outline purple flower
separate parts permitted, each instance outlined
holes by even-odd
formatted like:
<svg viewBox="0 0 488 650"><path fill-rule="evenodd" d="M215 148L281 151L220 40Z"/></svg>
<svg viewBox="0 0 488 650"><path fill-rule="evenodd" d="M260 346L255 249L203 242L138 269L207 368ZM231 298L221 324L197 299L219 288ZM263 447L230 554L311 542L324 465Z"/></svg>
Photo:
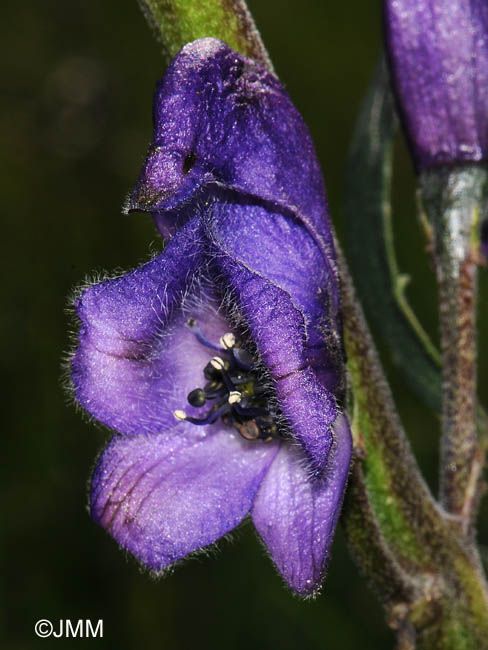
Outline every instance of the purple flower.
<svg viewBox="0 0 488 650"><path fill-rule="evenodd" d="M481 161L487 158L488 144L488 3L484 0L455 0L451 2L435 0L384 0L387 43L394 86L404 124L418 169L443 164Z"/></svg>
<svg viewBox="0 0 488 650"><path fill-rule="evenodd" d="M71 363L75 397L91 415L117 432L99 458L92 480L91 515L125 548L152 570L160 571L222 537L249 515L289 587L303 595L315 593L323 577L346 482L351 450L350 428L342 411L344 370L337 271L321 176L308 131L281 85L267 72L218 41L204 39L186 46L175 59L157 90L155 108L155 138L129 207L152 211L161 230L171 238L162 254L129 274L85 289L75 304L80 321L79 345Z"/></svg>

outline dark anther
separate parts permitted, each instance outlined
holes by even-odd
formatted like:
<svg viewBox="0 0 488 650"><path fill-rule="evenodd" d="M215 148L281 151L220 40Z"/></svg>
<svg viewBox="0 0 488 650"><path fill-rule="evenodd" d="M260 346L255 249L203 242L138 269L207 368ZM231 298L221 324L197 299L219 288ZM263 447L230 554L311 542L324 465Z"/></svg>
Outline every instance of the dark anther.
<svg viewBox="0 0 488 650"><path fill-rule="evenodd" d="M226 392L226 390L222 383L218 381L210 381L205 385L203 390L205 395L206 399L214 399L218 397L222 397Z"/></svg>
<svg viewBox="0 0 488 650"><path fill-rule="evenodd" d="M206 402L206 398L205 394L203 390L199 388L193 390L188 394L187 399L190 405L195 407L199 407L203 406Z"/></svg>
<svg viewBox="0 0 488 650"><path fill-rule="evenodd" d="M209 380L218 380L221 376L220 371L214 368L211 364L212 363L208 363L205 367L203 373L204 371L204 377Z"/></svg>
<svg viewBox="0 0 488 650"><path fill-rule="evenodd" d="M182 169L184 174L187 174L193 167L196 161L196 156L194 152L191 152L185 156L183 163L183 167Z"/></svg>

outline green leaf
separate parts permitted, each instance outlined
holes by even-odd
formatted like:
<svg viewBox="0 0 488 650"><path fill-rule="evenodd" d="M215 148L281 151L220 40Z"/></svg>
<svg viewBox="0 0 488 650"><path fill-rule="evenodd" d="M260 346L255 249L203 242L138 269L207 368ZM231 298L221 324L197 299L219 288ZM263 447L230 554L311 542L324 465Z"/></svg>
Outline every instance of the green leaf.
<svg viewBox="0 0 488 650"><path fill-rule="evenodd" d="M440 366L440 355L417 319L406 298L405 290L410 278L399 271L394 249L390 202L392 169L392 152L397 123L386 67L382 61L379 67L376 76L363 104L354 136L346 172L346 211L348 239L348 258L357 290L368 320L374 324L391 349L393 359L400 368L410 386L418 393L429 407L437 412L441 412L442 386Z"/></svg>

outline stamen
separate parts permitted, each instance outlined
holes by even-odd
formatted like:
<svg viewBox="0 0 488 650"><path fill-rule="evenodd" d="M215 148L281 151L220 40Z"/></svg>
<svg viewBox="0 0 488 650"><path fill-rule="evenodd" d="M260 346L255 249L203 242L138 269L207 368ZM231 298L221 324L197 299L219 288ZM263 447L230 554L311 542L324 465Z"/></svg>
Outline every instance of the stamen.
<svg viewBox="0 0 488 650"><path fill-rule="evenodd" d="M190 405L195 407L199 407L203 406L206 402L207 396L201 388L198 388L193 390L188 394L187 399Z"/></svg>
<svg viewBox="0 0 488 650"><path fill-rule="evenodd" d="M236 343L236 339L234 334L230 332L226 332L219 340L220 345L226 350L230 350L234 347Z"/></svg>
<svg viewBox="0 0 488 650"><path fill-rule="evenodd" d="M228 403L232 405L238 404L242 399L242 394L238 391L230 391L228 399Z"/></svg>
<svg viewBox="0 0 488 650"><path fill-rule="evenodd" d="M215 370L219 371L221 377L226 387L229 392L234 389L234 384L227 371L230 369L229 363L218 357L213 357L210 362L210 364Z"/></svg>
<svg viewBox="0 0 488 650"><path fill-rule="evenodd" d="M248 371L248 372L252 370L254 366L253 361L251 355L241 348L237 348L233 347L231 352L236 363L241 369Z"/></svg>
<svg viewBox="0 0 488 650"><path fill-rule="evenodd" d="M232 383L236 386L243 386L247 384L249 385L254 384L254 378L248 375L244 376L240 375L235 376L234 374L231 379Z"/></svg>
<svg viewBox="0 0 488 650"><path fill-rule="evenodd" d="M211 359L210 364L215 370L221 371L225 369L225 364L223 359L219 357L216 356Z"/></svg>
<svg viewBox="0 0 488 650"><path fill-rule="evenodd" d="M214 368L210 362L205 366L204 371L204 375L206 379L213 380L218 380L220 377L220 372Z"/></svg>
<svg viewBox="0 0 488 650"><path fill-rule="evenodd" d="M215 423L218 419L230 411L230 407L227 402L222 405L217 405L210 410L207 415L202 418L195 418L190 416L186 416L185 420L193 424L198 425L207 425Z"/></svg>
<svg viewBox="0 0 488 650"><path fill-rule="evenodd" d="M268 442L279 437L278 429L272 418L268 415L266 416L260 417L256 420L262 434L264 441Z"/></svg>
<svg viewBox="0 0 488 650"><path fill-rule="evenodd" d="M253 407L247 408L242 406L237 402L232 404L238 414L244 417L249 418L254 418L268 415L267 409L258 407Z"/></svg>
<svg viewBox="0 0 488 650"><path fill-rule="evenodd" d="M204 387L204 391L206 399L214 399L225 394L226 389L222 382L211 382Z"/></svg>
<svg viewBox="0 0 488 650"><path fill-rule="evenodd" d="M221 347L213 343L206 338L200 329L195 319L191 318L186 322L188 326L196 337L199 342L206 347L218 351L222 351Z"/></svg>
<svg viewBox="0 0 488 650"><path fill-rule="evenodd" d="M260 431L258 426L255 421L251 420L237 425L235 425L241 436L248 440L254 440L258 439L260 435Z"/></svg>
<svg viewBox="0 0 488 650"><path fill-rule="evenodd" d="M200 418L189 416L182 410L173 411L176 420L189 422L196 425L210 425L221 419L222 423L237 430L241 436L248 440L261 440L267 443L282 436L274 420L275 416L268 409L267 388L260 380L256 370L253 357L241 347L240 342L232 332L227 332L220 337L218 346L205 337L194 319L190 318L187 323L199 342L207 348L217 351L220 355L212 357L203 370L204 377L208 380L203 388L194 388L187 396L187 400L192 407L200 408L213 399L215 404Z"/></svg>

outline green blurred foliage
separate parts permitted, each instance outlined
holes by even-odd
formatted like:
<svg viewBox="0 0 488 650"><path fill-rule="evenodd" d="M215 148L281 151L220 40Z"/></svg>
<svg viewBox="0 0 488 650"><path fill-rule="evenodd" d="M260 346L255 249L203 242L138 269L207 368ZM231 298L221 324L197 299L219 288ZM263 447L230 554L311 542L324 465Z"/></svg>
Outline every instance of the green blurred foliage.
<svg viewBox="0 0 488 650"><path fill-rule="evenodd" d="M0 623L5 650L78 647L80 640L36 638L32 627L38 619L104 619L104 639L88 641L102 648L167 650L243 648L291 650L329 648L379 650L393 647L393 636L383 622L381 610L349 558L341 531L337 536L324 594L315 602L301 602L286 592L249 525L242 525L231 544L224 540L216 551L183 564L166 578L156 582L120 551L104 531L90 522L86 507L86 487L91 467L108 434L79 416L63 388L63 362L70 348L70 318L65 314L71 289L96 272L136 266L161 245L147 216L122 216L120 207L137 176L151 133L151 101L154 84L165 68L156 45L134 0L13 2L3 3L0 128L4 141L1 168L3 292L4 438L2 588L4 597ZM315 0L248 0L278 73L311 127L324 170L333 218L342 237L343 168L357 110L381 46L380 7L364 2L343 3ZM414 275L411 299L432 334L436 336L435 285L415 216L414 181L406 151L399 145L395 180L398 252L402 269ZM401 413L430 484L434 485L439 424L408 393L398 373L388 365ZM481 336L481 384L486 387L488 344ZM482 332L488 320L486 307L479 320ZM482 278L482 295L486 295L486 278Z"/></svg>

